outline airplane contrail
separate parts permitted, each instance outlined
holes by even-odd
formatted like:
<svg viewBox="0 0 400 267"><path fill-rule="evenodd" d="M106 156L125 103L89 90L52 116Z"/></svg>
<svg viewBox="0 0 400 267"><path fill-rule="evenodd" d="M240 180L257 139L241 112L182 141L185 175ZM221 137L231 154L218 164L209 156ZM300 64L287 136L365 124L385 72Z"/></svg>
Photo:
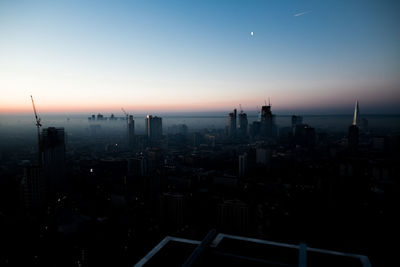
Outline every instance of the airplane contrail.
<svg viewBox="0 0 400 267"><path fill-rule="evenodd" d="M294 15L296 17L304 15L311 12L312 11L304 11L306 12L301 12Z"/></svg>

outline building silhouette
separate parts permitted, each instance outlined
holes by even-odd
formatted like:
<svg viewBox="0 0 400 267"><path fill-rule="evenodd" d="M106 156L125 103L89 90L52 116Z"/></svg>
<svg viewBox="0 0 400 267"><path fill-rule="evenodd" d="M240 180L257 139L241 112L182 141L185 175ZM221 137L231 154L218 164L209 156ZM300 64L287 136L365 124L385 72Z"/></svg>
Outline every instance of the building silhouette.
<svg viewBox="0 0 400 267"><path fill-rule="evenodd" d="M24 167L23 177L21 181L21 187L22 199L25 209L30 210L39 209L45 202L46 185L43 171L41 167L37 165L31 165Z"/></svg>
<svg viewBox="0 0 400 267"><path fill-rule="evenodd" d="M356 101L355 108L354 112L352 125L349 126L348 131L348 147L351 149L357 149L359 142L359 130L358 126L359 118L359 106L358 101Z"/></svg>
<svg viewBox="0 0 400 267"><path fill-rule="evenodd" d="M128 174L134 178L142 177L147 175L147 158L142 155L137 156L139 157L128 159Z"/></svg>
<svg viewBox="0 0 400 267"><path fill-rule="evenodd" d="M161 219L164 226L168 229L178 229L182 227L184 222L184 196L181 194L168 192L170 193L163 193L160 197L160 205Z"/></svg>
<svg viewBox="0 0 400 267"><path fill-rule="evenodd" d="M240 138L245 138L247 135L248 122L247 118L247 114L242 111L241 111L238 116L238 126L237 133Z"/></svg>
<svg viewBox="0 0 400 267"><path fill-rule="evenodd" d="M358 100L356 100L354 113L353 116L353 121L352 125L359 125L360 123L360 117L359 104Z"/></svg>
<svg viewBox="0 0 400 267"><path fill-rule="evenodd" d="M148 115L147 114L145 121L145 130L148 137L151 143L152 142L157 141L162 139L162 118L156 116Z"/></svg>
<svg viewBox="0 0 400 267"><path fill-rule="evenodd" d="M278 130L277 126L275 122L275 116L272 112L271 108L271 104L267 105L262 106L258 121L253 121L253 122L249 130L250 134L252 138L261 139L276 139L278 135Z"/></svg>
<svg viewBox="0 0 400 267"><path fill-rule="evenodd" d="M277 127L275 121L275 115L272 114L271 105L271 104L263 106L262 107L261 111L261 115L260 122L261 120L260 129L260 135L263 137L272 138L276 138L277 136Z"/></svg>
<svg viewBox="0 0 400 267"><path fill-rule="evenodd" d="M135 142L135 126L133 118L133 115L129 115L128 123L127 126L128 144L128 145L130 149L134 148Z"/></svg>
<svg viewBox="0 0 400 267"><path fill-rule="evenodd" d="M65 137L64 128L50 127L42 130L41 143L43 168L47 183L51 189L59 190L63 189L66 183L65 149Z"/></svg>
<svg viewBox="0 0 400 267"><path fill-rule="evenodd" d="M218 227L225 232L236 233L247 233L248 229L249 220L248 209L248 205L240 200L234 199L236 200L227 200L222 203L218 204L218 208L217 221Z"/></svg>
<svg viewBox="0 0 400 267"><path fill-rule="evenodd" d="M229 113L228 118L228 136L232 138L236 137L236 128L237 110L235 109L234 108L233 112Z"/></svg>
<svg viewBox="0 0 400 267"><path fill-rule="evenodd" d="M294 136L296 132L296 128L298 125L302 125L303 123L303 117L301 116L293 115L291 121L292 128L292 132L293 136Z"/></svg>

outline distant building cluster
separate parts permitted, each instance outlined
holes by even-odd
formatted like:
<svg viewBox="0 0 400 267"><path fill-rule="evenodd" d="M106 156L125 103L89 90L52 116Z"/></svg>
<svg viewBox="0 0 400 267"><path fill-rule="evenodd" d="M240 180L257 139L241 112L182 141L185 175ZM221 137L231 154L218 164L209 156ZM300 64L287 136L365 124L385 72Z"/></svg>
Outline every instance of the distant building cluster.
<svg viewBox="0 0 400 267"><path fill-rule="evenodd" d="M108 120L112 121L119 120L126 120L126 118L124 117L117 117L113 114L110 115L110 117L105 117L103 114L99 113L97 115L93 114L89 117L88 118L89 121L104 121Z"/></svg>
<svg viewBox="0 0 400 267"><path fill-rule="evenodd" d="M235 139L245 139L249 137L256 139L276 139L278 136L278 128L275 121L275 115L272 114L271 105L262 106L260 114L259 120L255 121L251 124L248 123L247 114L241 110L237 117L237 111L235 108L228 116L228 122L226 130L228 137Z"/></svg>

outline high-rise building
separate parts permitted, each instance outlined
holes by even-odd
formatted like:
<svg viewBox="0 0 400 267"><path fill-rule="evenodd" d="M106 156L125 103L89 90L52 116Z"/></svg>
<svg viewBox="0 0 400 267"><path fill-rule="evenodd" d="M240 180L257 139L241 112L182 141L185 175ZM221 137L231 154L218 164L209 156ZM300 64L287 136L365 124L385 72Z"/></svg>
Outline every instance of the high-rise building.
<svg viewBox="0 0 400 267"><path fill-rule="evenodd" d="M228 122L228 136L231 137L235 137L236 135L236 125L237 111L235 108L232 113L229 113Z"/></svg>
<svg viewBox="0 0 400 267"><path fill-rule="evenodd" d="M359 130L357 125L350 125L348 131L348 144L349 148L354 149L355 149L358 147L359 139Z"/></svg>
<svg viewBox="0 0 400 267"><path fill-rule="evenodd" d="M148 168L150 172L152 172L156 169L161 167L163 164L164 156L164 152L161 148L157 147L149 147L151 148L147 148L146 155L147 153L148 164Z"/></svg>
<svg viewBox="0 0 400 267"><path fill-rule="evenodd" d="M42 130L42 137L41 141L42 153L42 159L44 171L47 181L48 185L53 189L63 189L66 182L65 150L65 139L64 128L50 127Z"/></svg>
<svg viewBox="0 0 400 267"><path fill-rule="evenodd" d="M241 111L238 116L238 126L237 133L238 131L238 136L242 138L246 137L247 133L247 132L248 125L247 114L242 111Z"/></svg>
<svg viewBox="0 0 400 267"><path fill-rule="evenodd" d="M30 209L38 209L44 204L45 200L45 179L42 168L38 166L31 165L24 167L24 171L23 176L21 183L21 190L23 201L25 208Z"/></svg>
<svg viewBox="0 0 400 267"><path fill-rule="evenodd" d="M359 139L359 129L357 124L359 121L359 108L358 101L356 101L354 113L353 117L353 121L351 126L349 126L348 133L348 145L350 149L355 149L358 147Z"/></svg>
<svg viewBox="0 0 400 267"><path fill-rule="evenodd" d="M128 133L128 144L129 148L133 149L135 142L135 127L133 117L133 115L130 115L128 121L127 127Z"/></svg>
<svg viewBox="0 0 400 267"><path fill-rule="evenodd" d="M259 121L254 121L250 128L251 131L250 131L253 138L258 138L265 139L267 138L274 139L277 137L278 133L278 129L275 122L275 115L272 114L271 105L271 104L263 106L262 105Z"/></svg>
<svg viewBox="0 0 400 267"><path fill-rule="evenodd" d="M292 127L303 123L303 118L302 116L294 115L292 117Z"/></svg>
<svg viewBox="0 0 400 267"><path fill-rule="evenodd" d="M171 229L175 229L173 230L179 229L183 226L184 218L184 195L177 193L173 193L163 193L160 197L160 213L163 224L166 228Z"/></svg>
<svg viewBox="0 0 400 267"><path fill-rule="evenodd" d="M298 124L300 125L296 125L293 129L293 140L295 145L299 145L312 148L315 144L316 138L315 129L306 124Z"/></svg>
<svg viewBox="0 0 400 267"><path fill-rule="evenodd" d="M307 147L313 147L315 143L316 138L315 129L306 124L303 123L303 119L301 116L293 115L292 118L292 130L293 144L295 145L299 145Z"/></svg>
<svg viewBox="0 0 400 267"><path fill-rule="evenodd" d="M243 153L245 154L239 155L239 177L245 177L247 175L248 169L248 158L247 153Z"/></svg>
<svg viewBox="0 0 400 267"><path fill-rule="evenodd" d="M217 225L218 223L219 228L225 232L232 233L246 233L248 230L248 205L241 201L236 199L237 200L227 200L222 203L218 204Z"/></svg>
<svg viewBox="0 0 400 267"><path fill-rule="evenodd" d="M294 137L296 129L296 128L298 125L302 125L303 124L303 120L302 116L293 115L291 120L292 124L292 133Z"/></svg>
<svg viewBox="0 0 400 267"><path fill-rule="evenodd" d="M98 113L97 116L97 120L104 120L104 116L102 114Z"/></svg>
<svg viewBox="0 0 400 267"><path fill-rule="evenodd" d="M353 121L352 125L359 125L360 123L360 119L359 104L358 100L356 100L354 113L353 117Z"/></svg>
<svg viewBox="0 0 400 267"><path fill-rule="evenodd" d="M156 116L148 115L147 114L145 121L145 130L150 142L160 140L162 137L162 118Z"/></svg>
<svg viewBox="0 0 400 267"><path fill-rule="evenodd" d="M359 103L357 99L355 106L355 108L353 118L353 125L357 125L359 129L360 132L367 132L368 128L368 122L367 118L363 117L362 118L360 112Z"/></svg>
<svg viewBox="0 0 400 267"><path fill-rule="evenodd" d="M128 159L128 175L131 177L135 178L142 177L147 175L147 158L142 155L136 156L138 157Z"/></svg>
<svg viewBox="0 0 400 267"><path fill-rule="evenodd" d="M275 138L277 137L277 128L275 122L275 115L272 114L271 106L270 104L268 105L262 106L261 113L261 117L260 134L262 137Z"/></svg>

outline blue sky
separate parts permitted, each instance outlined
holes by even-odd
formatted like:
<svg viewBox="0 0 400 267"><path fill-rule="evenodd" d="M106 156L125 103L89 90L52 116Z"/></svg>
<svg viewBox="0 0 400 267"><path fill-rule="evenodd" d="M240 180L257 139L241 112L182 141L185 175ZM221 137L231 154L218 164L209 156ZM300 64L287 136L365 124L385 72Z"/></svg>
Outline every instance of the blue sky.
<svg viewBox="0 0 400 267"><path fill-rule="evenodd" d="M0 90L5 93L0 100L0 113L30 110L29 95L33 94L40 107L47 111L78 111L119 110L121 106L135 112L155 111L224 110L241 104L245 109L253 110L270 96L277 111L335 112L352 107L356 98L367 112L399 112L400 88L400 24L399 20L400 2L396 1L187 1L0 1Z"/></svg>

